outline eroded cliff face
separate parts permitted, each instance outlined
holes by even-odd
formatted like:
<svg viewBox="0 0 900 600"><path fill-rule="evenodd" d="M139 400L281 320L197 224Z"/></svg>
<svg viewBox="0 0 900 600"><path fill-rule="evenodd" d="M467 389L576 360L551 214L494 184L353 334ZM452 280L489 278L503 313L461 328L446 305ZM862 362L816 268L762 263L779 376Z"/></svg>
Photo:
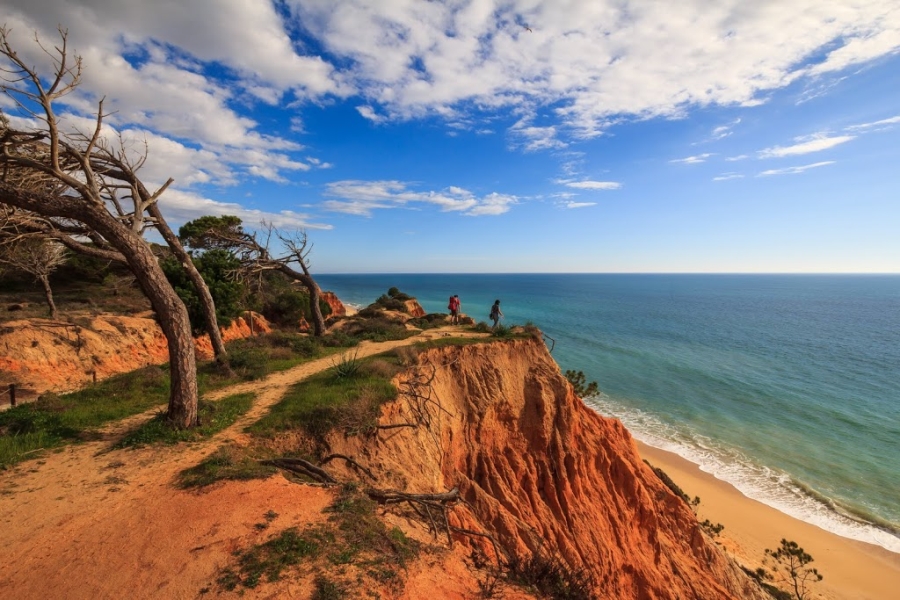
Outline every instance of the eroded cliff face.
<svg viewBox="0 0 900 600"><path fill-rule="evenodd" d="M0 385L14 383L34 393L73 391L95 380L100 380L149 365L167 362L169 358L166 339L156 320L151 317L139 317L101 315L90 317L86 316L70 322L35 319L6 322L0 329ZM253 332L246 318L236 318L229 327L222 329L223 338L228 341L271 330L268 322L260 316L253 314ZM198 356L210 360L214 355L207 335L195 339Z"/></svg>
<svg viewBox="0 0 900 600"><path fill-rule="evenodd" d="M510 556L526 559L535 552L557 556L574 569L585 568L594 576L597 597L617 600L767 598L714 543L704 536L687 504L673 494L641 459L629 433L618 420L602 417L578 399L540 339L507 341L429 350L419 357L419 366L400 378L400 390L418 390L385 407L380 422L384 425L413 423L417 426L383 430L376 443L359 438L334 439L335 450L355 454L376 470L391 486L414 493L442 492L458 486L465 501L452 509L451 525L492 535ZM456 536L458 541L492 551L484 537ZM420 382L430 380L430 385L408 385L416 372Z"/></svg>
<svg viewBox="0 0 900 600"><path fill-rule="evenodd" d="M339 298L332 292L322 292L320 298L328 304L331 310L330 318L346 316L346 308Z"/></svg>

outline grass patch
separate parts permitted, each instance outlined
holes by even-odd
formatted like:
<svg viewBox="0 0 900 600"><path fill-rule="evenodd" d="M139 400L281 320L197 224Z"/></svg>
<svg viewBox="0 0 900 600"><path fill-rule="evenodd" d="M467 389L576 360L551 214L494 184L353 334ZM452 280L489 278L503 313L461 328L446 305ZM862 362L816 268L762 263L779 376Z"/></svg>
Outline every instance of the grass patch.
<svg viewBox="0 0 900 600"><path fill-rule="evenodd" d="M165 367L153 366L111 378L74 393L62 395L44 394L35 402L15 407L0 413L0 468L8 467L26 459L36 457L40 450L50 449L89 438L91 429L101 426L109 422L139 413L166 402L168 397L169 378Z"/></svg>
<svg viewBox="0 0 900 600"><path fill-rule="evenodd" d="M354 368L341 367L342 363L293 386L279 403L273 406L268 414L248 428L248 432L261 438L271 438L280 432L300 428L316 441L323 441L328 432L338 427L350 434L358 433L374 427L381 404L397 397L397 390L391 383L392 376L399 370L398 358L386 354L364 359L353 359Z"/></svg>
<svg viewBox="0 0 900 600"><path fill-rule="evenodd" d="M211 436L232 424L251 407L255 396L251 392L229 396L217 402L200 401L198 408L200 427L188 429L174 429L167 423L165 413L160 413L128 434L114 446L118 448L134 448L154 444L173 444L200 440Z"/></svg>
<svg viewBox="0 0 900 600"><path fill-rule="evenodd" d="M314 581L315 588L311 600L342 600L348 597L349 590L347 585L339 582L336 582L322 575L317 575Z"/></svg>
<svg viewBox="0 0 900 600"><path fill-rule="evenodd" d="M499 338L509 338L513 337L512 327L506 326L502 324L497 324L491 331L492 337Z"/></svg>
<svg viewBox="0 0 900 600"><path fill-rule="evenodd" d="M262 580L273 581L279 579L285 569L299 565L307 568L307 572L316 572L314 598L327 599L331 598L362 597L362 590L371 589L373 582L389 587L394 593L402 590L404 583L401 571L418 556L420 546L397 528L388 528L376 515L376 505L356 484L348 484L341 487L332 505L326 510L329 514L327 523L302 530L295 528L287 529L262 544L235 553L236 564L223 570L218 580L221 587L230 591L240 587L255 588ZM336 581L322 574L331 570L331 566L338 566L347 581Z"/></svg>
<svg viewBox="0 0 900 600"><path fill-rule="evenodd" d="M243 450L239 450L229 446L224 446L198 464L182 471L178 477L178 486L183 489L206 487L222 480L241 480L264 479L272 475L277 471L275 467L260 464L259 458Z"/></svg>
<svg viewBox="0 0 900 600"><path fill-rule="evenodd" d="M378 314L364 318L358 318L348 321L341 330L342 334L355 341L354 345L364 340L379 342L405 339L417 334L417 331L406 328L404 324Z"/></svg>
<svg viewBox="0 0 900 600"><path fill-rule="evenodd" d="M232 591L240 585L247 588L255 588L264 577L270 582L278 580L285 569L298 564L305 559L317 556L327 541L328 536L326 532L311 530L301 532L296 528L289 528L264 543L236 553L237 567L224 569L217 582L226 590Z"/></svg>

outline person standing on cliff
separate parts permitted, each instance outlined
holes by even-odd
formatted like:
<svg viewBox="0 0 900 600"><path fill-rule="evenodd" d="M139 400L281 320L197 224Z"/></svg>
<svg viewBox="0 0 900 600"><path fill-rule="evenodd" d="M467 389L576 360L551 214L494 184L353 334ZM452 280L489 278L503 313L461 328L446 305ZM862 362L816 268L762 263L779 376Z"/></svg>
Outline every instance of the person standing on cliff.
<svg viewBox="0 0 900 600"><path fill-rule="evenodd" d="M448 309L450 312L450 324L459 324L459 312L461 304L458 295L454 295L449 298Z"/></svg>
<svg viewBox="0 0 900 600"><path fill-rule="evenodd" d="M503 316L503 314L500 308L500 301L501 300L497 299L491 308L490 317L493 321L492 331L496 328Z"/></svg>

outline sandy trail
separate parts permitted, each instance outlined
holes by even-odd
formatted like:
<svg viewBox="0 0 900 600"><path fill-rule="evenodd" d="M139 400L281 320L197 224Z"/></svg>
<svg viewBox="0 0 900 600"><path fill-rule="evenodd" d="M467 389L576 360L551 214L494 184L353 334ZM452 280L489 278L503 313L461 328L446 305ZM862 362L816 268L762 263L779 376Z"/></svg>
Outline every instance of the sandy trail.
<svg viewBox="0 0 900 600"><path fill-rule="evenodd" d="M252 408L230 427L205 441L173 446L110 450L111 445L123 434L161 409L157 408L102 428L99 440L70 446L0 473L0 587L3 596L22 600L56 598L194 598L208 591L216 595L215 577L236 548L265 540L271 534L262 527L268 510L278 514L270 526L275 531L315 521L332 496L326 489L293 485L283 478L217 484L199 492L176 489L172 482L179 472L200 462L225 442L238 439L247 426L260 418L293 384L334 365L337 354L303 364L257 381L237 384L205 396L213 400L248 391L257 394ZM365 342L349 352L362 358L420 341L451 334L446 328L429 330L409 339L379 343Z"/></svg>

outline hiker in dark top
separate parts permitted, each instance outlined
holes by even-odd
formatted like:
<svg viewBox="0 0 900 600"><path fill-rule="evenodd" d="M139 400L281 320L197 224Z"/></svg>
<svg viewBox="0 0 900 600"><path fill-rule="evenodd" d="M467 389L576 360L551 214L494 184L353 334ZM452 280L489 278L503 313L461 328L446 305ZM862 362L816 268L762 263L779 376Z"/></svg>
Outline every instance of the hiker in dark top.
<svg viewBox="0 0 900 600"><path fill-rule="evenodd" d="M496 328L503 316L503 314L500 308L500 301L501 300L497 299L491 308L490 317L493 321L492 330Z"/></svg>

